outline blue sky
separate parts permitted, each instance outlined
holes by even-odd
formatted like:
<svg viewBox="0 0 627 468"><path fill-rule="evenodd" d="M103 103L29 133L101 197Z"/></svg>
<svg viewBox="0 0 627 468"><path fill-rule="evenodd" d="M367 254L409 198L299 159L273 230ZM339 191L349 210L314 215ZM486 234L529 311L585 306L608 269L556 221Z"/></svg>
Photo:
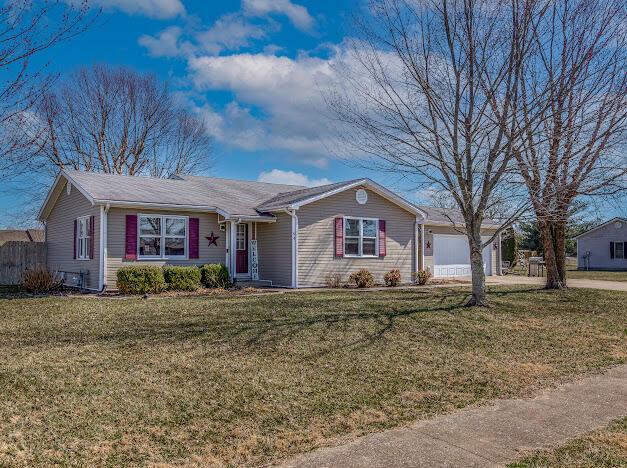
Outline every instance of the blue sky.
<svg viewBox="0 0 627 468"><path fill-rule="evenodd" d="M348 33L351 15L360 4L359 0L312 1L292 0L192 1L188 0L92 0L92 4L103 9L97 23L74 40L61 44L38 57L40 63L47 62L50 71L63 75L78 67L99 63L128 66L143 72L150 72L169 82L172 90L184 105L203 116L215 141L214 165L206 171L206 175L309 185L367 176L415 200L416 189L391 175L377 173L348 165L333 157L334 148L329 147L329 120L326 116L322 94L337 76L332 66L342 53L342 44ZM10 211L22 201L17 194L0 193L0 225L10 224ZM619 214L623 209L608 206L602 209L609 215Z"/></svg>

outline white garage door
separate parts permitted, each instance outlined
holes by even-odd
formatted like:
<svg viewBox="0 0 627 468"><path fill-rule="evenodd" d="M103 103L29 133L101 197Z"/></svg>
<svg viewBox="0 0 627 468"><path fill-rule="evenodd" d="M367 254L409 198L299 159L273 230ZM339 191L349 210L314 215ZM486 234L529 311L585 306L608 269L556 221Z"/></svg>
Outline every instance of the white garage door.
<svg viewBox="0 0 627 468"><path fill-rule="evenodd" d="M462 235L450 235L436 234L433 241L434 277L471 276L469 247L467 237ZM491 246L489 245L483 250L484 269L486 275L491 275ZM487 242L489 237L482 239Z"/></svg>

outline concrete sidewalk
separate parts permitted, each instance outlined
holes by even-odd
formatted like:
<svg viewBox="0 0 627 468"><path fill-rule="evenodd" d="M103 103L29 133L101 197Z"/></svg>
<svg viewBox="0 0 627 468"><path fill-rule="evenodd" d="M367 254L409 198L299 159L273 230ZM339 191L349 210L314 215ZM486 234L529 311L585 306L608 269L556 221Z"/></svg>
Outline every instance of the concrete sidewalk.
<svg viewBox="0 0 627 468"><path fill-rule="evenodd" d="M602 375L590 377L550 390L544 391L531 399L498 400L489 406L467 409L433 419L418 422L410 426L364 436L346 445L321 449L288 460L283 467L438 467L501 466L524 455L528 451L557 445L603 426L612 420L627 414L627 364L613 369Z"/></svg>
<svg viewBox="0 0 627 468"><path fill-rule="evenodd" d="M568 287L577 288L587 288L618 291L627 291L627 282L599 280L589 279L567 279L567 283ZM514 285L521 284L538 285L542 286L546 281L544 277L532 277L513 275L506 275L504 276L490 276L486 277L486 284L493 285ZM471 282L471 278L459 278Z"/></svg>

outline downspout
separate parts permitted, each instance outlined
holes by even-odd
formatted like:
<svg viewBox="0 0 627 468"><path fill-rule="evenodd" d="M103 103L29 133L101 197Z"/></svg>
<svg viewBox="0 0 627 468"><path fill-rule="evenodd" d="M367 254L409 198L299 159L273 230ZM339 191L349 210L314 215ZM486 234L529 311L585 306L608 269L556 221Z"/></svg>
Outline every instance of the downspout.
<svg viewBox="0 0 627 468"><path fill-rule="evenodd" d="M291 234L292 241L291 243L292 251L291 260L292 258L291 269L291 276L292 288L298 288L298 217L295 209L288 210L287 208L284 208L285 213L286 213L290 216L292 221L291 228Z"/></svg>
<svg viewBox="0 0 627 468"><path fill-rule="evenodd" d="M420 257L419 259L420 250L418 244L418 230L421 229L421 225L419 221L417 216L415 220L414 239L414 256L415 254L414 270L415 271L411 273L417 273L420 269ZM417 277L415 275L411 275L414 277L414 281Z"/></svg>
<svg viewBox="0 0 627 468"><path fill-rule="evenodd" d="M103 293L107 286L107 258L108 254L107 245L108 229L107 231L108 212L111 205L108 204L100 206L100 218L99 241L99 292Z"/></svg>

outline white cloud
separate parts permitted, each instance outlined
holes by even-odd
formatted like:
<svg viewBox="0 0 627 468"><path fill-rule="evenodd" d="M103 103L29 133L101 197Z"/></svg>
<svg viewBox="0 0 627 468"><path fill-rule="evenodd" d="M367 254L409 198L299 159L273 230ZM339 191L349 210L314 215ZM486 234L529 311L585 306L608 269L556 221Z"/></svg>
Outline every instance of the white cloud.
<svg viewBox="0 0 627 468"><path fill-rule="evenodd" d="M324 185L332 183L328 178L312 179L304 174L292 171L285 171L278 169L272 169L272 170L260 173L257 180L261 182L306 186L310 187Z"/></svg>
<svg viewBox="0 0 627 468"><path fill-rule="evenodd" d="M180 43L179 40L182 33L182 28L175 26L171 26L160 32L156 37L147 35L143 35L138 39L138 43L147 49L149 54L155 57L173 57L182 55L185 45Z"/></svg>
<svg viewBox="0 0 627 468"><path fill-rule="evenodd" d="M185 14L185 8L180 0L89 0L88 4L93 6L100 7L104 9L117 9L130 14L138 14L147 16L152 18L163 19L171 18ZM65 0L72 4L80 4L80 0Z"/></svg>
<svg viewBox="0 0 627 468"><path fill-rule="evenodd" d="M221 17L208 29L196 35L196 39L199 45L203 50L212 54L217 54L224 49L229 50L236 50L242 47L249 46L252 39L262 39L266 34L262 27L249 23L240 14L228 14Z"/></svg>
<svg viewBox="0 0 627 468"><path fill-rule="evenodd" d="M300 5L293 3L289 0L243 0L242 4L244 13L253 16L262 16L274 14L278 14L285 15L296 28L306 31L312 30L315 21L306 8Z"/></svg>
<svg viewBox="0 0 627 468"><path fill-rule="evenodd" d="M143 35L138 39L138 43L147 49L149 54L156 57L187 57L197 54L205 54L216 55L226 50L233 51L252 45L253 41L265 38L268 32L274 30L278 27L274 22L269 22L262 27L249 21L240 14L227 14L218 18L211 27L195 31L191 28L184 30L177 26L171 26L164 29L155 36Z"/></svg>
<svg viewBox="0 0 627 468"><path fill-rule="evenodd" d="M189 58L188 65L191 79L199 91L217 90L230 91L235 95L236 101L227 106L218 118L214 109L205 109L205 113L220 129L215 136L218 140L242 149L278 149L296 152L310 163L321 164L320 157L328 155L331 131L322 92L329 89L337 78L333 69L333 60L304 56L295 59L262 54L238 54L218 57L205 56ZM252 111L260 108L261 115Z"/></svg>

